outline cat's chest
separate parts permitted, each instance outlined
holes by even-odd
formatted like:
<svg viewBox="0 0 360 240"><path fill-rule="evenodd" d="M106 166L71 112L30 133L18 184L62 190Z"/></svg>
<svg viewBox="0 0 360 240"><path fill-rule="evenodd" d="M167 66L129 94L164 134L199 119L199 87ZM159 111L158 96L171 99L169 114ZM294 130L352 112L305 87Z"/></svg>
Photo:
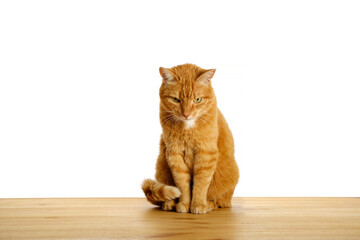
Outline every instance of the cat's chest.
<svg viewBox="0 0 360 240"><path fill-rule="evenodd" d="M169 147L176 151L180 152L183 156L184 161L190 171L192 171L194 164L194 157L196 146L198 145L196 139L195 140L193 136L186 134L182 134L184 135L177 135L175 139L171 137L166 140L172 144L169 144Z"/></svg>
<svg viewBox="0 0 360 240"><path fill-rule="evenodd" d="M190 142L186 142L188 143L184 143L183 150L184 157L184 161L187 166L192 173L192 171L194 163L194 144Z"/></svg>

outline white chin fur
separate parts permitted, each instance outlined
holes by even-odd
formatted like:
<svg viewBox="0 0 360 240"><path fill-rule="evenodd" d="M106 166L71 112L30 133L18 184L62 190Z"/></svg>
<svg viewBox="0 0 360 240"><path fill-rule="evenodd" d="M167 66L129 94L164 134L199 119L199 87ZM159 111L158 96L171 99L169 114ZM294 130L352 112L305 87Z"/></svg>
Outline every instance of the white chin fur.
<svg viewBox="0 0 360 240"><path fill-rule="evenodd" d="M185 124L185 126L188 130L188 128L192 128L195 124L195 119L191 119L189 120L184 120Z"/></svg>

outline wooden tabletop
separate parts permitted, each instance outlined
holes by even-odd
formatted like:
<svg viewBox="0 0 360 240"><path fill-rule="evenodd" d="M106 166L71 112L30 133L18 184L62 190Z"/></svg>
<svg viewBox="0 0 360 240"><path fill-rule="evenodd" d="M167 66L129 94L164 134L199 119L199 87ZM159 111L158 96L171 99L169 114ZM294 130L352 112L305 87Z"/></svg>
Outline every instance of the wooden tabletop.
<svg viewBox="0 0 360 240"><path fill-rule="evenodd" d="M199 215L187 213L165 212L151 205L143 198L91 198L59 199L0 199L0 240L15 239L83 239L201 239L305 239L332 239L341 240L360 239L360 198L233 198L233 209L219 209L204 215Z"/></svg>

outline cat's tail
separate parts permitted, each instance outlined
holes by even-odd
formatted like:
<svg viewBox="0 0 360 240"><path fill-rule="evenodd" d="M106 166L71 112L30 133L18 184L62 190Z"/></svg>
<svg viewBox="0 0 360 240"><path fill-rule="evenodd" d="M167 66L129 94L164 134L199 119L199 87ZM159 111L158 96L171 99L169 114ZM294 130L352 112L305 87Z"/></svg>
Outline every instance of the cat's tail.
<svg viewBox="0 0 360 240"><path fill-rule="evenodd" d="M179 198L181 194L180 190L176 187L168 185L149 179L145 179L142 184L142 188L148 201L155 205L161 205L163 201Z"/></svg>

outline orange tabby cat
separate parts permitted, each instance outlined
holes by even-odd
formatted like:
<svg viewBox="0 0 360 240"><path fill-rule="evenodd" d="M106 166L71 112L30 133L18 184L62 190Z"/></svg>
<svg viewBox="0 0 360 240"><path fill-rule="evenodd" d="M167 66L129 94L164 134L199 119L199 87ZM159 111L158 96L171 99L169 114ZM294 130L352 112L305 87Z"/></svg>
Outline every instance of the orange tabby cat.
<svg viewBox="0 0 360 240"><path fill-rule="evenodd" d="M206 70L191 64L183 64L169 69L160 67L160 73L163 79L160 91L160 120L163 131L160 143L160 153L157 160L155 181L148 179L144 180L142 188L147 198L151 203L161 206L163 210L175 210L179 212L205 213L219 207L231 207L231 199L239 177L239 171L234 156L234 146L231 132L223 116L217 107L217 102L211 83L211 79L215 73L215 69Z"/></svg>

